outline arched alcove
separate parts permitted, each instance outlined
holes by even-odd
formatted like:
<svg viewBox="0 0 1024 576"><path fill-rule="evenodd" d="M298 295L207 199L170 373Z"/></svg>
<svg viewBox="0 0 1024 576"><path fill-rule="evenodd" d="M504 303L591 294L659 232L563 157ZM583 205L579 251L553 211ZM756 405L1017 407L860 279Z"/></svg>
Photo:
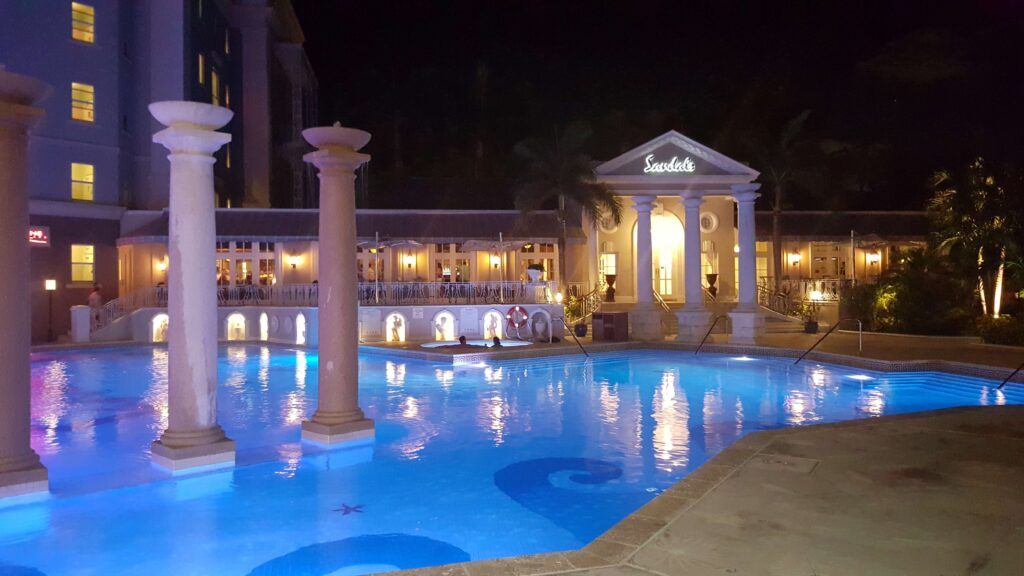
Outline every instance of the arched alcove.
<svg viewBox="0 0 1024 576"><path fill-rule="evenodd" d="M269 338L269 322L268 315L264 312L259 315L259 325L260 341L267 341Z"/></svg>
<svg viewBox="0 0 1024 576"><path fill-rule="evenodd" d="M434 340L439 341L452 341L456 339L456 328L455 317L451 312L444 310L435 315L433 319L433 330Z"/></svg>
<svg viewBox="0 0 1024 576"><path fill-rule="evenodd" d="M397 312L393 312L385 318L384 330L385 328L385 338L386 342L406 342L406 334L407 320L403 315Z"/></svg>
<svg viewBox="0 0 1024 576"><path fill-rule="evenodd" d="M295 320L296 342L297 345L306 345L306 319L303 313L301 312L296 315Z"/></svg>
<svg viewBox="0 0 1024 576"><path fill-rule="evenodd" d="M234 312L227 317L226 324L226 339L229 341L240 341L246 339L246 321L244 315L238 312Z"/></svg>
<svg viewBox="0 0 1024 576"><path fill-rule="evenodd" d="M161 313L154 316L151 321L151 342L167 342L167 333L169 326L169 316L165 313Z"/></svg>

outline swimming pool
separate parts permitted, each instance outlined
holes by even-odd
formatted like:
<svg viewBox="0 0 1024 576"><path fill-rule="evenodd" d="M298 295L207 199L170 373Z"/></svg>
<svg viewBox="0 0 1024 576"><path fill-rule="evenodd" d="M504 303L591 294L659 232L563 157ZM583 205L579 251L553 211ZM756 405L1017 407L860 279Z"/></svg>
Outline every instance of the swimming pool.
<svg viewBox="0 0 1024 576"><path fill-rule="evenodd" d="M220 422L238 446L237 468L175 479L149 464L148 447L166 421L166 349L146 347L35 354L33 364L33 444L50 470L53 497L43 502L0 506L0 574L347 574L578 548L749 431L964 405L1024 403L1020 386L997 391L993 381L934 373L887 374L810 363L793 366L790 360L642 351L488 362L459 367L366 353L360 356L361 406L377 424L377 442L329 452L299 442L299 424L314 407L316 395L316 352L253 346L228 346L220 349Z"/></svg>

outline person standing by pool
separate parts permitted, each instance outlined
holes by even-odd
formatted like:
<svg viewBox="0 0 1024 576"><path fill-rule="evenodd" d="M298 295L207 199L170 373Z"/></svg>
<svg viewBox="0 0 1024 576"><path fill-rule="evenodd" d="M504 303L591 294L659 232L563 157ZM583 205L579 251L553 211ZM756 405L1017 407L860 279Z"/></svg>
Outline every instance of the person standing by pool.
<svg viewBox="0 0 1024 576"><path fill-rule="evenodd" d="M90 316L93 330L99 327L101 311L103 304L103 300L101 292L102 286L98 283L94 283L92 292L88 295L87 303L90 309Z"/></svg>

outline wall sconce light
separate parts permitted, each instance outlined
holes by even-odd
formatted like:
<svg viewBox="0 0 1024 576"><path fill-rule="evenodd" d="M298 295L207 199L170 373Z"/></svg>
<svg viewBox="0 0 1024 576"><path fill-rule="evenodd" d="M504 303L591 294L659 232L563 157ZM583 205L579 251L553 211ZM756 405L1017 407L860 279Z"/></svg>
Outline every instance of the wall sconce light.
<svg viewBox="0 0 1024 576"><path fill-rule="evenodd" d="M490 259L491 264L494 268L498 268L501 264L501 260L500 256L492 255Z"/></svg>
<svg viewBox="0 0 1024 576"><path fill-rule="evenodd" d="M165 257L165 259L161 260L156 263L156 267L158 271L162 272L166 272L168 268L168 262Z"/></svg>
<svg viewBox="0 0 1024 576"><path fill-rule="evenodd" d="M881 254L876 251L866 253L865 258L868 264L876 265L880 262L881 258Z"/></svg>
<svg viewBox="0 0 1024 576"><path fill-rule="evenodd" d="M801 254L797 252L793 252L788 255L788 259L790 263L790 265L795 266L799 264L801 260Z"/></svg>
<svg viewBox="0 0 1024 576"><path fill-rule="evenodd" d="M301 261L301 257L295 254L288 256L287 260L293 271Z"/></svg>
<svg viewBox="0 0 1024 576"><path fill-rule="evenodd" d="M739 254L740 252L740 248L739 244L734 244L734 252L735 254Z"/></svg>
<svg viewBox="0 0 1024 576"><path fill-rule="evenodd" d="M411 269L416 263L416 258L413 254L408 254L404 256L403 261L405 263L406 267Z"/></svg>
<svg viewBox="0 0 1024 576"><path fill-rule="evenodd" d="M558 291L555 295L555 303L558 304L562 304L564 298L562 293Z"/></svg>
<svg viewBox="0 0 1024 576"><path fill-rule="evenodd" d="M809 294L809 298L813 301L819 302L824 300L824 294L819 290L812 290Z"/></svg>
<svg viewBox="0 0 1024 576"><path fill-rule="evenodd" d="M44 286L46 291L55 291L57 288L57 283L56 279L46 279L44 282Z"/></svg>

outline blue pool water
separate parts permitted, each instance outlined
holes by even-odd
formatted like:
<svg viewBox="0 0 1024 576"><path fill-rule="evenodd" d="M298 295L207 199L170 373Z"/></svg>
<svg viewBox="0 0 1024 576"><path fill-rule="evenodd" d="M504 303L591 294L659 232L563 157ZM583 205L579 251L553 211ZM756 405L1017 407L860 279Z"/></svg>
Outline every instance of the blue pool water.
<svg viewBox="0 0 1024 576"><path fill-rule="evenodd" d="M997 391L993 381L932 373L887 374L784 360L648 351L491 362L459 367L365 353L360 358L360 404L377 425L376 442L328 452L299 442L299 423L315 408L316 352L254 346L230 346L220 349L219 421L238 446L237 468L176 478L150 465L148 448L166 422L166 349L147 347L36 354L33 359L33 444L50 471L53 497L41 502L7 503L0 506L0 575L127 574L347 574L578 548L748 432L759 430L966 405L1024 403L1021 386Z"/></svg>

